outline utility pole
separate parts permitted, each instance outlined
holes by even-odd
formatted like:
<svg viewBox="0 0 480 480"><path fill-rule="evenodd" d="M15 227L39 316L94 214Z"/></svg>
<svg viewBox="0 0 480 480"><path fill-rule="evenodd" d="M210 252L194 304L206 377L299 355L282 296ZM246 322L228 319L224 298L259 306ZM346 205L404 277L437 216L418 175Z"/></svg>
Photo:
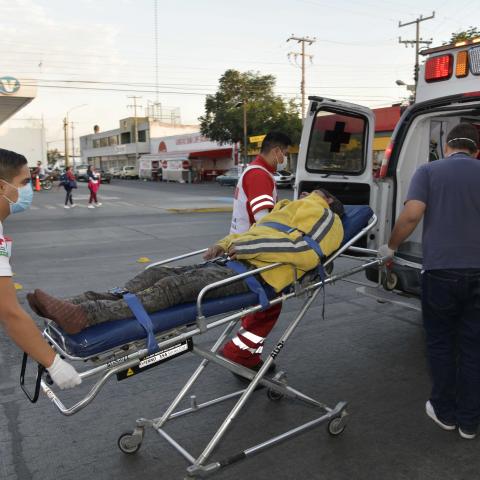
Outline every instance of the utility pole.
<svg viewBox="0 0 480 480"><path fill-rule="evenodd" d="M134 110L134 136L136 157L136 165L139 157L138 152L138 130L137 109L137 99L143 98L139 96L129 96L127 97L133 99L133 105L128 105L128 106L133 108Z"/></svg>
<svg viewBox="0 0 480 480"><path fill-rule="evenodd" d="M305 117L305 58L307 57L311 60L313 59L313 55L305 54L305 44L312 45L316 40L316 38L304 37L297 37L293 35L287 39L287 42L291 41L296 41L301 44L301 52L290 52L288 55L289 59L292 55L296 58L301 55L301 69L302 73L301 82L301 90L302 106L301 104L302 122Z"/></svg>
<svg viewBox="0 0 480 480"><path fill-rule="evenodd" d="M74 122L70 122L71 128L71 132L72 136L71 140L72 148L72 162L74 166L75 164L75 146L74 127Z"/></svg>
<svg viewBox="0 0 480 480"><path fill-rule="evenodd" d="M244 145L244 159L245 167L247 166L248 162L248 153L247 132L247 101L246 96L244 93L243 104L243 133L244 141L243 139Z"/></svg>
<svg viewBox="0 0 480 480"><path fill-rule="evenodd" d="M414 76L415 88L414 97L416 97L416 90L418 82L419 66L419 58L420 44L429 45L432 43L432 39L428 40L423 40L420 36L420 22L435 18L435 12L433 11L431 16L427 17L423 17L421 14L416 20L406 23L402 24L399 20L399 28L411 25L416 24L416 40L402 40L400 36L398 41L406 46L410 45L415 47L415 59Z"/></svg>
<svg viewBox="0 0 480 480"><path fill-rule="evenodd" d="M63 121L64 133L64 149L65 163L65 167L66 169L69 165L69 161L68 142L68 117L66 116Z"/></svg>
<svg viewBox="0 0 480 480"><path fill-rule="evenodd" d="M159 101L159 74L158 51L158 0L154 0L154 25L155 47L155 77L156 81L155 85L156 91L156 100L155 104L158 105Z"/></svg>

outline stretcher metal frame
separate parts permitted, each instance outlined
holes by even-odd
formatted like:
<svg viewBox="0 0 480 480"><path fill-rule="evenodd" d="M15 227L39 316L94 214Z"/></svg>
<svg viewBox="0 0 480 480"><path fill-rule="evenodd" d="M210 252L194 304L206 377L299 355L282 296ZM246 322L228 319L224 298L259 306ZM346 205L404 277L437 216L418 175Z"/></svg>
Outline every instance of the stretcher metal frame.
<svg viewBox="0 0 480 480"><path fill-rule="evenodd" d="M133 431L122 434L117 441L121 451L132 455L139 450L147 427L151 427L188 462L187 478L204 478L227 466L254 455L327 422L328 432L332 435L340 435L345 428L348 402L340 401L333 408L287 385L285 372L279 372L272 377L266 376L269 368L280 353L324 286L347 278L368 268L384 265L384 260L376 257L377 251L352 246L377 224L377 217L373 214L368 224L325 261L323 265L328 271L334 260L342 256L361 261L359 265L339 273L329 275L323 281L316 278L310 283L296 281L290 291L280 294L269 302L270 307L294 297L306 296L303 306L281 335L258 372L249 369L225 359L216 352L231 334L239 319L248 314L262 310L261 305L255 305L227 315L222 318L206 318L203 314L202 305L206 294L218 287L285 264L278 263L248 271L211 284L202 289L197 298L197 316L195 324L160 333L155 337L160 351L184 341L191 340L194 336L221 326L226 326L209 351L193 345L192 352L202 358L200 364L169 406L161 416L153 419L139 418ZM229 428L259 385L267 387L267 396L274 401L285 397L301 401L311 407L320 410L321 415L296 427L220 460L210 461L211 456ZM122 346L87 358L74 356L69 353L61 333L52 321L47 321L43 335L58 353L70 361L86 362L91 360L96 366L80 373L82 380L100 376L88 393L79 401L70 407L66 407L44 378L40 368L37 378L37 393L40 388L64 416L71 416L85 408L97 395L108 379L118 373L139 365L140 361L148 355L144 340L133 342L133 352L127 354ZM165 431L165 424L169 421L235 398L237 401L209 442L198 456L194 456ZM248 387L198 404L195 394L190 396L190 406L181 410L176 410L210 362L248 380ZM151 264L147 268L171 263L204 253L206 248Z"/></svg>

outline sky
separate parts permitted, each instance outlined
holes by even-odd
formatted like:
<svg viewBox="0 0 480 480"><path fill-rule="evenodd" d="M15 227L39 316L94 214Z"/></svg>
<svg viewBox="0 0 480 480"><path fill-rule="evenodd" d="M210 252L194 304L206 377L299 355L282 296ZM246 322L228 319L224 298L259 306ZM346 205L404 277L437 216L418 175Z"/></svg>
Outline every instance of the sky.
<svg viewBox="0 0 480 480"><path fill-rule="evenodd" d="M374 108L397 103L407 96L406 88L395 85L397 79L413 83L414 49L400 44L398 39L415 39L415 25L399 28L399 22L407 23L422 15L427 18L435 10L435 18L421 23L421 37L436 46L449 39L452 33L480 24L480 0L464 0L461 5L451 0L277 0L158 0L158 26L159 102L166 108L180 108L182 124L196 124L204 109L205 95L215 92L219 78L226 69L250 70L273 75L277 78L276 93L300 101L300 68L289 53L299 51L300 45L287 39L292 35L313 37L317 39L306 51L314 57L306 64L306 95L320 95L361 104ZM62 148L62 120L70 109L69 119L75 123L75 136L93 132L96 123L104 130L118 128L118 119L133 115L128 96L137 95L140 107L156 100L155 41L155 0L0 0L0 76L9 75L36 80L39 86L36 99L14 118L43 118L47 129L48 148Z"/></svg>

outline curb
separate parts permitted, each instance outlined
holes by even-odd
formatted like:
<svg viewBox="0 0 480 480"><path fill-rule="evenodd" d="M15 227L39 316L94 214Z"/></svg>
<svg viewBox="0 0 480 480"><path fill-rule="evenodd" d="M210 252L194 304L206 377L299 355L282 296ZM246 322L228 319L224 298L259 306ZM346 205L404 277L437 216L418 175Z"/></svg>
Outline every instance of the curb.
<svg viewBox="0 0 480 480"><path fill-rule="evenodd" d="M166 210L171 213L176 213L180 214L185 213L215 213L232 212L234 208L230 207L206 207L204 208L171 208Z"/></svg>

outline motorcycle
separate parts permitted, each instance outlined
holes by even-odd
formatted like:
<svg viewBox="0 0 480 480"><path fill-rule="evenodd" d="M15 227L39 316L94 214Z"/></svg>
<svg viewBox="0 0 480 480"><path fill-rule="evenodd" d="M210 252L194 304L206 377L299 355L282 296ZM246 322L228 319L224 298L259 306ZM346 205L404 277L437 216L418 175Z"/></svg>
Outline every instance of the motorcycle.
<svg viewBox="0 0 480 480"><path fill-rule="evenodd" d="M45 177L39 179L40 181L40 188L43 190L48 191L52 189L53 187L53 183L52 179L50 175L46 175ZM32 176L32 183L34 188L35 188L36 182L36 175Z"/></svg>
<svg viewBox="0 0 480 480"><path fill-rule="evenodd" d="M42 179L40 179L40 185L42 190L48 191L52 189L53 185L53 183L50 176L47 176Z"/></svg>

